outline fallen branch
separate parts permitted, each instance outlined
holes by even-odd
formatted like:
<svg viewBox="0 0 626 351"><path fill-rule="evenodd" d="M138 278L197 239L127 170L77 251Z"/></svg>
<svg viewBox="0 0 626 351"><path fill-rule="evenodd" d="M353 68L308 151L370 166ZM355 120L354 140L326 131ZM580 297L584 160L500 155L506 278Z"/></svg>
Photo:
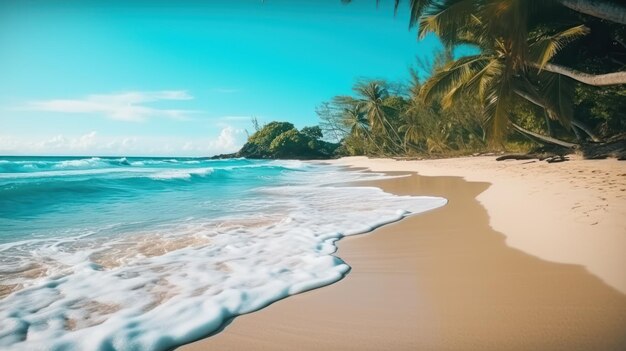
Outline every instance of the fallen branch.
<svg viewBox="0 0 626 351"><path fill-rule="evenodd" d="M541 161L545 161L549 163L554 163L563 162L569 160L568 156L558 154L550 153L530 153L528 154L514 154L506 155L496 158L496 161L513 160L532 160L537 159Z"/></svg>

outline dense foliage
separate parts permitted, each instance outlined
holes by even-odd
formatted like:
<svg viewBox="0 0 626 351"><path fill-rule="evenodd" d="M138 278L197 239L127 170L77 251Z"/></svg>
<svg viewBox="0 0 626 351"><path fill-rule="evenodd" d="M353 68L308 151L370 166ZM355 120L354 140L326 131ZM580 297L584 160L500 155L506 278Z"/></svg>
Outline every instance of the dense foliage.
<svg viewBox="0 0 626 351"><path fill-rule="evenodd" d="M569 148L589 146L609 139L618 141L626 156L626 43L626 4L620 0L411 0L410 5L410 26L417 25L420 38L432 32L441 39L445 49L421 67L428 77L421 82L416 71L410 71L414 82L409 86L391 84L382 80L364 80L356 82L351 96L338 96L318 107L320 127L308 127L298 131L291 123L273 122L258 130L240 151L239 156L259 158L323 158L335 155L371 155L394 156L463 154L497 150L525 150L534 145L548 145ZM465 56L456 56L452 54L459 45L474 46L475 53Z"/></svg>
<svg viewBox="0 0 626 351"><path fill-rule="evenodd" d="M339 152L345 155L378 155L382 156L427 154L431 155L486 151L486 137L479 105L476 100L468 100L461 104L445 110L437 103L427 104L418 99L414 94L406 96L389 94L386 81L362 81L355 85L355 96L337 96L332 101L322 104L317 111L324 133L342 142ZM377 94L366 95L362 87L368 87ZM412 91L419 91L419 85L416 81Z"/></svg>
<svg viewBox="0 0 626 351"><path fill-rule="evenodd" d="M300 131L295 128L293 124L286 122L272 122L262 127L249 137L247 142L237 154L236 157L259 158L298 159L322 159L332 157L339 145L321 140L323 136L321 129L317 126L313 127L305 127Z"/></svg>
<svg viewBox="0 0 626 351"><path fill-rule="evenodd" d="M338 96L320 106L317 111L325 134L342 142L341 152L352 155L361 154L387 155L467 153L498 149L516 149L536 143L570 148L587 143L596 143L626 133L626 5L622 1L510 0L421 0L408 2L411 8L411 25L417 25L420 38L432 31L442 40L445 50L434 61L428 78L420 83L416 78L408 94L390 94L389 84L383 81L362 81L354 85L354 96ZM459 57L451 54L458 45L471 45L477 49L475 54Z"/></svg>

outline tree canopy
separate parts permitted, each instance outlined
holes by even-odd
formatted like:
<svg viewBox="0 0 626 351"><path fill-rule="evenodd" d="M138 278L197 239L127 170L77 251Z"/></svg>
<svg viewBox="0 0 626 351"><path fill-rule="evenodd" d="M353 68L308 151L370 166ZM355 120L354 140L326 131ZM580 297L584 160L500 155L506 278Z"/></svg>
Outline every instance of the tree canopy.
<svg viewBox="0 0 626 351"><path fill-rule="evenodd" d="M384 112L370 101L367 111L367 125L351 123L359 129L344 139L351 142L364 134L363 143L381 138L380 134L388 134L385 140L393 145L400 138L405 153L413 146L423 150L444 150L443 139L457 139L459 127L470 120L479 121L490 148L505 148L508 142L515 141L519 132L532 141L569 147L588 142L597 142L626 131L623 110L626 91L626 4L621 0L407 0L410 10L410 26L417 26L419 38L434 32L444 45L446 53L436 56L429 78L412 87L410 109L401 108L399 129L381 129ZM472 113L483 115L451 120L435 129L423 119L437 118L443 120L458 114L469 102L473 105ZM478 49L478 53L467 56L450 55L458 45L470 45ZM321 111L322 127L334 126L327 121L332 108ZM379 88L366 91L370 97L372 92L385 91ZM399 153L386 147L384 153ZM395 0L396 10L403 1ZM355 89L360 90L367 85L356 85ZM481 133L471 132L474 138Z"/></svg>
<svg viewBox="0 0 626 351"><path fill-rule="evenodd" d="M257 130L240 152L241 156L261 158L322 158L337 155L375 155L379 156L450 155L499 150L527 150L534 145L560 146L569 149L606 140L623 140L626 132L626 5L621 0L413 0L408 2L410 9L410 26L418 25L418 37L434 32L444 44L442 52L434 53L432 63L417 63L428 72L426 80L420 80L415 70L408 72L413 79L409 86L376 79L355 81L352 95L340 95L322 103L316 111L320 120L319 126L297 129L288 122L273 122ZM477 53L466 56L453 55L454 49L460 45L470 45L478 49ZM626 141L620 141L623 147L626 156ZM324 141L324 136L336 143ZM396 0L396 9L402 1Z"/></svg>
<svg viewBox="0 0 626 351"><path fill-rule="evenodd" d="M255 158L300 159L321 159L333 157L339 144L327 142L322 140L323 136L322 130L318 126L306 127L299 131L294 125L288 122L272 122L262 127L248 138L247 142L237 154L237 157Z"/></svg>

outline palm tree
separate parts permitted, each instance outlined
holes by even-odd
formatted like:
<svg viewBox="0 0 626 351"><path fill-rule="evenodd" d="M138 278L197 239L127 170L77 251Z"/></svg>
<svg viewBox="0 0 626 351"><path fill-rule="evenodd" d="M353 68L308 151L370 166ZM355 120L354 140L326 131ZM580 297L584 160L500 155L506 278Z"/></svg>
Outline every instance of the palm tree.
<svg viewBox="0 0 626 351"><path fill-rule="evenodd" d="M337 96L333 98L332 105L339 109L341 129L347 131L346 137L350 137L362 143L365 150L370 149L375 149L377 153L381 154L385 153L380 144L375 142L370 123L367 116L367 112L362 101L349 96Z"/></svg>
<svg viewBox="0 0 626 351"><path fill-rule="evenodd" d="M568 43L586 34L588 30L585 26L575 26L547 36L545 27L554 11L563 11L563 6L579 12L620 23L626 23L626 7L622 0L412 0L410 26L418 24L420 38L432 31L449 47L465 43L476 45L482 50L479 54L454 60L438 71L422 87L420 97L427 101L436 96L442 96L442 106L448 107L462 96L472 95L479 96L483 102L492 140L501 140L509 125L509 112L515 100L524 99L544 108L548 117L559 120L566 127L573 125L593 136L586 128L572 118L572 110L575 81L597 86L605 85L626 84L626 71L597 75L585 73L550 62L556 53ZM518 130L523 131L522 127L512 124ZM395 0L396 9L401 1Z"/></svg>
<svg viewBox="0 0 626 351"><path fill-rule="evenodd" d="M507 41L516 63L524 59L530 22L542 17L551 20L548 14L555 15L562 14L563 7L588 15L621 24L626 24L626 3L622 0L410 0L410 26L419 25L419 36L422 37L430 32L435 32L447 45L454 45L464 42L458 36L458 31L473 22L475 18L488 19L483 22L488 23L483 30L489 30L493 35L496 31ZM595 86L626 84L626 72L621 71L605 74L590 74L552 63L546 63L540 68L551 72L567 76L582 83ZM395 9L397 9L401 1L395 0ZM341 0L347 4L351 0Z"/></svg>
<svg viewBox="0 0 626 351"><path fill-rule="evenodd" d="M345 126L350 130L350 134L360 139L370 139L369 124L364 111L360 103L355 101L355 102L346 107L343 112L343 122Z"/></svg>
<svg viewBox="0 0 626 351"><path fill-rule="evenodd" d="M421 101L414 98L411 100L409 108L403 113L403 121L398 130L404 135L403 140L405 151L409 149L409 145L413 145L418 146L421 141L425 138L425 124L423 121L427 114L431 113Z"/></svg>
<svg viewBox="0 0 626 351"><path fill-rule="evenodd" d="M622 1L618 0L546 0L541 2L547 5L551 2L559 4L577 12L613 22L622 24L626 24L626 6ZM442 1L436 0L410 0L411 15L410 20L412 25L416 24L425 11L435 6L440 5ZM401 1L394 0L394 10L397 11ZM348 4L351 0L343 0L341 1ZM375 1L378 5L379 0Z"/></svg>
<svg viewBox="0 0 626 351"><path fill-rule="evenodd" d="M356 83L353 89L359 98L358 100L366 114L371 128L373 132L384 137L384 142L389 141L391 149L398 149L402 140L391 123L390 120L390 115L395 112L392 108L384 105L384 99L388 98L389 94L383 81L362 81Z"/></svg>
<svg viewBox="0 0 626 351"><path fill-rule="evenodd" d="M468 27L476 29L474 21L478 20L485 24L479 30L484 33L486 32L503 40L509 48L513 65L532 65L536 68L563 75L588 85L599 86L626 84L626 72L621 71L598 75L582 72L546 61L539 66L536 62L526 61L527 48L529 31L543 22L550 21L553 16L562 14L562 7L554 6L560 4L577 11L619 23L626 24L626 5L620 1L579 0L422 0L411 0L411 25L419 24L419 36L423 37L430 32L434 32L448 45L456 45L464 42L463 34Z"/></svg>
<svg viewBox="0 0 626 351"><path fill-rule="evenodd" d="M427 80L420 91L420 96L425 102L440 96L442 105L446 109L466 96L478 96L483 103L491 137L496 141L501 141L509 125L509 113L516 98L522 98L539 105L546 109L549 116L560 121L568 129L572 123L574 90L573 81L569 78L540 69L566 44L586 34L588 29L583 26L572 27L551 36L539 35L530 38L526 44L527 50L524 61L519 60L512 45L504 39L490 35L487 31L481 30L484 26L480 18L474 17L472 23L457 31L464 42L474 44L480 48L480 53L458 59L449 63ZM531 61L532 65L524 64ZM576 120L575 125L581 125Z"/></svg>
<svg viewBox="0 0 626 351"><path fill-rule="evenodd" d="M389 96L388 91L380 81L363 81L355 84L353 89L360 98L360 102L364 110L365 110L371 126L373 130L383 131L387 128L388 122L386 109L383 105L383 100Z"/></svg>
<svg viewBox="0 0 626 351"><path fill-rule="evenodd" d="M617 1L595 0L557 0L560 4L573 10L582 13L609 21L622 24L626 24L626 6L623 2Z"/></svg>

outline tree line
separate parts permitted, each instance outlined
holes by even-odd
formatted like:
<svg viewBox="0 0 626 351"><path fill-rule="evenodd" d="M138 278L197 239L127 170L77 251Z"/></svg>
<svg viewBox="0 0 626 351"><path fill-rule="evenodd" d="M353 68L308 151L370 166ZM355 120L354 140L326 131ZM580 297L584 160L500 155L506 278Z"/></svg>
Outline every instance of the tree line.
<svg viewBox="0 0 626 351"><path fill-rule="evenodd" d="M421 82L412 70L412 83L405 89L390 89L390 83L380 80L358 81L351 96L337 96L317 108L321 128L326 137L342 143L338 152L344 154L396 155L418 153L462 153L528 146L530 141L570 148L589 142L598 142L623 135L626 131L626 5L622 1L593 0L411 0L410 5L410 25L418 25L418 37L435 32L446 48L437 54L431 65L428 78ZM469 45L477 49L475 54L459 57L452 54L459 45ZM401 1L395 1L396 9Z"/></svg>

